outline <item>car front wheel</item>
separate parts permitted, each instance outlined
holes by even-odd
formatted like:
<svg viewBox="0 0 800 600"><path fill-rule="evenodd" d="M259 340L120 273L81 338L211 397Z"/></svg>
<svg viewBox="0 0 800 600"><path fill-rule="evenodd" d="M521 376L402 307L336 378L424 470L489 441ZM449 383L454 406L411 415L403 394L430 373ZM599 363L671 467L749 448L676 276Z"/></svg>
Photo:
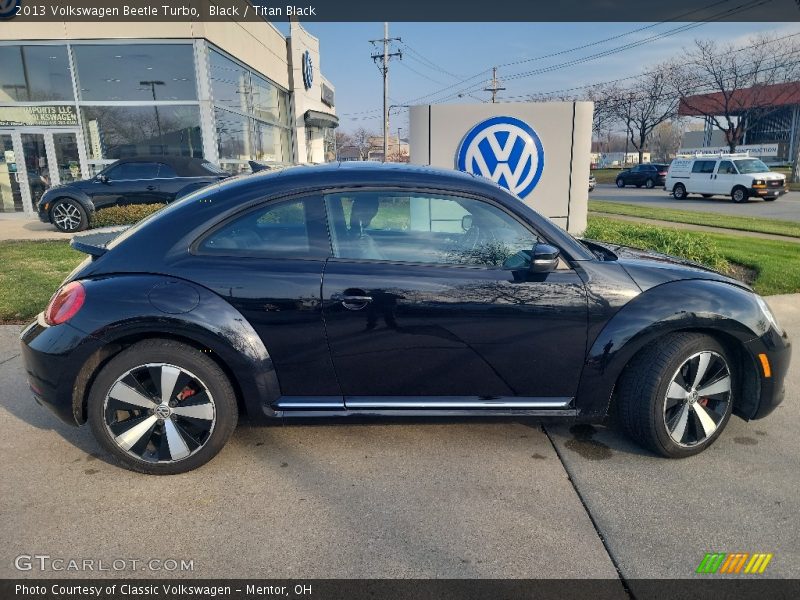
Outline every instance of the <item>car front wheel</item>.
<svg viewBox="0 0 800 600"><path fill-rule="evenodd" d="M736 375L726 351L715 339L703 334L679 333L671 334L644 348L627 366L619 384L618 395L620 420L628 435L644 446L665 457L680 458L700 453L714 442L726 426L731 414Z"/></svg>
<svg viewBox="0 0 800 600"><path fill-rule="evenodd" d="M60 199L55 202L50 212L51 221L56 228L61 231L67 233L72 233L84 230L88 227L88 216L85 209L76 201L69 199Z"/></svg>
<svg viewBox="0 0 800 600"><path fill-rule="evenodd" d="M738 187L733 189L731 196L732 200L737 203L742 203L748 200L748 193L746 189L742 187Z"/></svg>
<svg viewBox="0 0 800 600"><path fill-rule="evenodd" d="M617 179L616 180L616 186L619 188L624 188L625 186L625 182L623 179L619 178Z"/></svg>
<svg viewBox="0 0 800 600"><path fill-rule="evenodd" d="M117 459L126 468L143 473L163 475L181 473L197 468L210 460L220 451L235 429L238 417L237 406L233 390L226 376L213 360L195 348L171 340L153 339L134 344L112 359L97 376L88 400L88 418L92 430L100 445Z"/></svg>

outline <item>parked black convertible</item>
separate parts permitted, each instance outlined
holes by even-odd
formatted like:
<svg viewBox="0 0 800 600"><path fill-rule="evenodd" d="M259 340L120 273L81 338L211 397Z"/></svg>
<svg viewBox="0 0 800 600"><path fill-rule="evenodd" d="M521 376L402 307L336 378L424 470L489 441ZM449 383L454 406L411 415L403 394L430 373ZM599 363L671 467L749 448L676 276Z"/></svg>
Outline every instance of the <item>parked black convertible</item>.
<svg viewBox="0 0 800 600"><path fill-rule="evenodd" d="M89 423L101 445L131 470L157 474L181 473L206 463L225 445L242 413L251 419L405 415L531 416L543 419L602 421L614 403L626 432L646 447L666 457L685 457L702 451L718 437L733 413L746 420L765 417L782 401L791 344L763 300L742 283L681 259L573 238L491 181L461 173L418 167L347 163L255 174L200 191L168 207L110 241L73 239L73 246L90 255L66 280L45 311L20 336L32 394L71 424Z"/></svg>
<svg viewBox="0 0 800 600"><path fill-rule="evenodd" d="M227 177L228 173L202 159L167 156L142 156L118 160L111 164L92 179L73 182L47 189L41 197L37 205L39 217L42 222L51 223L61 232L74 233L88 228L90 215L96 210L115 205L168 203Z"/></svg>

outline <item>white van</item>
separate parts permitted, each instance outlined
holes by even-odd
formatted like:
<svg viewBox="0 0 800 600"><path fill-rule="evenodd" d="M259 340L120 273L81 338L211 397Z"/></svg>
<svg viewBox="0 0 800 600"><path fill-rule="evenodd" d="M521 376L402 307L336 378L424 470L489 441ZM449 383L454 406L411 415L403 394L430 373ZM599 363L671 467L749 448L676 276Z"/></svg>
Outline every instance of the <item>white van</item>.
<svg viewBox="0 0 800 600"><path fill-rule="evenodd" d="M669 167L665 182L665 190L670 193L677 199L684 199L690 194L699 194L706 198L714 196L728 196L735 202L745 202L751 197L759 197L772 202L787 191L784 175L772 172L761 160L751 157L747 154L698 154L690 157L679 157L673 160Z"/></svg>

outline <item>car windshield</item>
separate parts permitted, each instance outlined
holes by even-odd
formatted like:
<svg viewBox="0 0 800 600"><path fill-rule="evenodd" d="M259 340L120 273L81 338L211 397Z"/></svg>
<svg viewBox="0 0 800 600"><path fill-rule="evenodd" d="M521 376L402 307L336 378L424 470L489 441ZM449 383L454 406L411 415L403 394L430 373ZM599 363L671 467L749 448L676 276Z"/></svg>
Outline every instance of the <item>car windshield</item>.
<svg viewBox="0 0 800 600"><path fill-rule="evenodd" d="M759 159L745 159L743 160L735 160L734 162L739 172L743 174L754 173L760 173L769 172L769 167Z"/></svg>

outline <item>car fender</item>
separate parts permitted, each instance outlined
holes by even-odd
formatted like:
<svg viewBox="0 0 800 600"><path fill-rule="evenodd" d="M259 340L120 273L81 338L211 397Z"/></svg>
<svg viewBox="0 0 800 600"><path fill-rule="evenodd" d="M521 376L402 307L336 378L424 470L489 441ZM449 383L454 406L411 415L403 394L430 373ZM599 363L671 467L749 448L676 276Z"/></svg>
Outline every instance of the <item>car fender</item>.
<svg viewBox="0 0 800 600"><path fill-rule="evenodd" d="M66 187L62 189L53 189L51 193L42 198L39 203L40 209L45 203L50 205L47 213L49 218L53 203L60 199L66 198L78 202L84 209L89 216L95 212L95 207L90 197L85 193L79 190L72 189Z"/></svg>
<svg viewBox="0 0 800 600"><path fill-rule="evenodd" d="M718 281L697 279L674 281L655 286L637 296L618 311L606 324L591 344L578 387L577 404L579 417L596 418L606 414L615 385L624 368L637 352L651 342L668 333L689 330L700 330L722 333L744 344L768 333L770 327L759 306L754 293L733 284Z"/></svg>
<svg viewBox="0 0 800 600"><path fill-rule="evenodd" d="M271 357L260 337L240 312L222 298L204 287L175 277L155 275L125 274L81 280L87 294L82 310L70 321L71 325L84 333L103 340L107 346L119 348L126 343L150 337L165 337L186 341L210 354L226 371L240 395L248 416L257 419L271 413L266 407L280 396L280 388Z"/></svg>

